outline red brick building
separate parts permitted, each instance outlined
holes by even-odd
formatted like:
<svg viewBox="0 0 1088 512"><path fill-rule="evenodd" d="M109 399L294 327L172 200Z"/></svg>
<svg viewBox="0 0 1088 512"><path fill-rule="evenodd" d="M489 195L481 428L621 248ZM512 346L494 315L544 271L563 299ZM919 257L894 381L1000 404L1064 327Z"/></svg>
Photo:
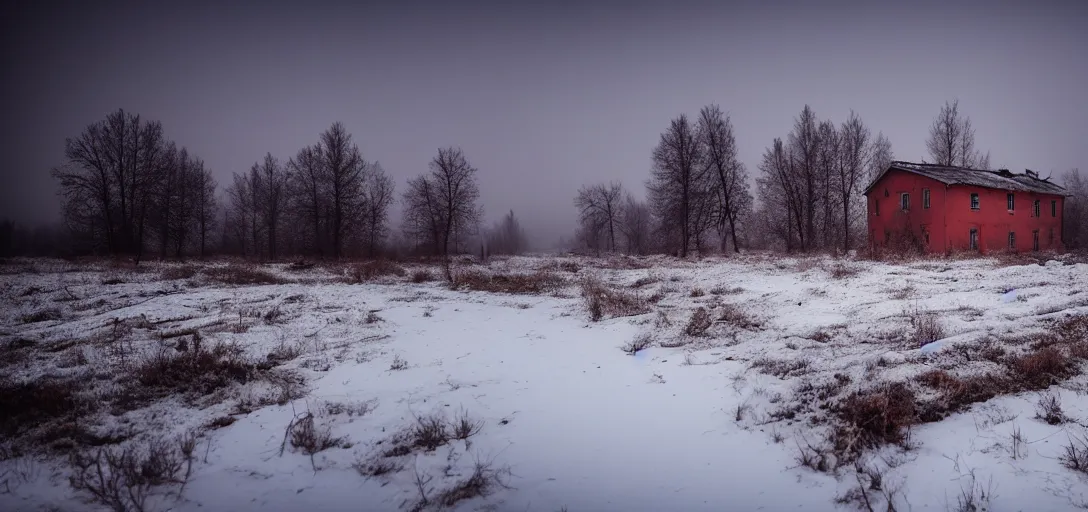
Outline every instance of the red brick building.
<svg viewBox="0 0 1088 512"><path fill-rule="evenodd" d="M1002 251L1022 252L1061 249L1062 217L1065 189L1030 171L1017 175L1006 170L991 171L895 161L864 191L867 200L869 241L876 246L915 245L929 252L944 252L953 250Z"/></svg>

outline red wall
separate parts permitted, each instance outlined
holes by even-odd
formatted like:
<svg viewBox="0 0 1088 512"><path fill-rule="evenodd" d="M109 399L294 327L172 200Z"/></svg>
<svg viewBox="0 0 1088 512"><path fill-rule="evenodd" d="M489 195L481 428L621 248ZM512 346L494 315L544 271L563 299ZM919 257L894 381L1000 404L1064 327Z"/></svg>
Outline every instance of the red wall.
<svg viewBox="0 0 1088 512"><path fill-rule="evenodd" d="M1016 251L1027 252L1033 250L1032 231L1039 230L1039 250L1060 250L1063 197L1029 192L1015 192L1015 211L1008 212L1006 191L958 185L948 186L935 180L911 173L894 170L885 174L867 196L869 242L885 246L889 239L909 232L922 241L928 251L969 250L970 228L976 228L979 233L979 249L983 252L1008 250L1008 232L1016 232ZM904 211L900 208L901 194L905 192L910 194L910 210ZM970 193L979 193L980 210L971 210ZM930 189L930 209L923 208L923 189ZM1032 217L1033 200L1040 200L1040 218ZM1051 217L1050 200L1056 201L1057 216ZM929 232L929 244L924 244L924 232ZM1054 233L1053 244L1048 236L1052 228ZM877 216L877 201L880 209Z"/></svg>

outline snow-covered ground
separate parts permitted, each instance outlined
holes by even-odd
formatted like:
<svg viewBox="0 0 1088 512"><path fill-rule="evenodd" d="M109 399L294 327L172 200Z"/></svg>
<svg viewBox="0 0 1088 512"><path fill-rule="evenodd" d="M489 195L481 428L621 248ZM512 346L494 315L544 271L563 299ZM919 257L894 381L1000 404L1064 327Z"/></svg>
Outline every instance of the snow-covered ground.
<svg viewBox="0 0 1088 512"><path fill-rule="evenodd" d="M1059 261L1006 267L995 260L932 260L901 264L752 255L687 262L670 259L513 258L457 268L501 275L546 271L564 282L541 293L515 294L451 289L439 281L412 283L412 272L349 285L340 267L292 271L283 265L261 267L285 281L279 284L225 285L208 278L209 271L171 264L148 264L139 272L45 261L9 262L0 278L0 363L9 385L41 379L77 379L80 391L99 405L78 421L107 450L196 434L197 446L186 484L156 487L148 510L361 510L438 509L445 500L455 510L580 511L743 510L831 510L862 507L884 510L890 498L896 510L960 510L969 498L994 510L1050 511L1088 508L1088 475L1062 464L1067 444L1086 438L1088 380L1077 374L1046 391L1059 398L1066 421L1052 425L1035 417L1040 391L998 396L936 421L913 425L906 442L867 449L859 463L819 471L801 464L801 453L824 442L833 421L828 405L882 383L905 382L923 398L928 391L916 378L938 368L963 377L993 369L996 362L972 356L981 344L1013 355L1026 349L1014 340L1049 333L1059 323L1088 314L1088 264ZM30 431L0 445L0 510L101 509L69 486L69 451L99 449L63 444L31 450L20 444ZM121 392L148 358L194 350L193 330L205 347L229 342L246 362L267 361L253 375L211 390L125 403ZM592 321L579 287L588 280L647 305L644 313ZM406 432L429 418L466 419L472 435L428 447L412 445ZM335 442L311 456L291 442L291 425L310 421ZM477 467L487 482L481 496L456 494ZM919 338L916 322L929 315L943 331L938 341ZM711 313L704 333L687 334L689 320L699 306ZM858 498L859 467L882 474L882 485L864 479L865 498ZM621 348L639 338L652 342L631 356Z"/></svg>

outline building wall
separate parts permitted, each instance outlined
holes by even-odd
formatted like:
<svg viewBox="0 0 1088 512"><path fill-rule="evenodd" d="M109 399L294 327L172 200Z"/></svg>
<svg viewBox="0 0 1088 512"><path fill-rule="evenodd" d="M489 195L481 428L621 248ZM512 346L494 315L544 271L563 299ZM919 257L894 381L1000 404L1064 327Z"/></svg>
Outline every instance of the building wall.
<svg viewBox="0 0 1088 512"><path fill-rule="evenodd" d="M1014 192L1014 210L1010 212L1007 207L1007 191L958 185L948 186L930 178L902 171L894 170L885 174L867 196L868 214L868 232L871 243L879 245L893 245L917 240L926 251L970 250L970 229L978 230L980 252L1003 251L1009 250L1009 232L1015 232L1017 252L1029 252L1033 250L1033 232L1038 230L1039 250L1060 250L1063 197L1029 192ZM902 193L910 194L910 207L906 211L901 207ZM971 210L971 193L979 194L979 210ZM930 208L923 208L923 194L926 188L930 193ZM1033 216L1033 203L1036 199L1040 201L1040 217ZM1051 215L1051 201L1055 201L1055 215Z"/></svg>
<svg viewBox="0 0 1088 512"><path fill-rule="evenodd" d="M1033 250L1033 231L1039 231L1039 250L1061 250L1061 228L1063 197L1029 192L1007 191L965 186L950 186L947 195L947 228L952 249L968 249L970 228L979 230L980 250L984 252L1009 250L1009 232L1015 233L1016 252L1029 252ZM970 206L972 193L979 194L979 210L972 210ZM1033 216L1033 203L1036 199L1040 201L1040 217ZM1014 210L1007 209L1007 196L1010 192L1014 195ZM1056 201L1055 215L1051 215L1050 201ZM1053 231L1053 240L1049 235Z"/></svg>
<svg viewBox="0 0 1088 512"><path fill-rule="evenodd" d="M943 205L946 203L946 188L944 184L930 178L906 172L894 170L885 174L878 184L870 191L867 198L868 210L868 230L871 243L882 245L894 244L902 241L907 237L916 238L927 251L943 251L947 246L947 238ZM901 208L901 200L904 193L909 194L910 207L906 210ZM927 188L930 193L930 208L924 208L923 195ZM927 244L925 234L929 234ZM879 202L879 215L876 209Z"/></svg>

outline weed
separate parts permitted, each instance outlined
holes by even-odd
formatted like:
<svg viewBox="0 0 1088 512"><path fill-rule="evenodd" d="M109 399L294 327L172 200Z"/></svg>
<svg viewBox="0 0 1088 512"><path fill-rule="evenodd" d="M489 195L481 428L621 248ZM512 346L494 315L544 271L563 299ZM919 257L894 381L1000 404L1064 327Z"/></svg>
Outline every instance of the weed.
<svg viewBox="0 0 1088 512"><path fill-rule="evenodd" d="M582 296L592 321L598 321L606 317L621 317L641 315L650 312L650 306L648 302L642 299L636 294L621 290L611 288L606 286L598 280L593 278L587 278L582 282L581 287Z"/></svg>
<svg viewBox="0 0 1088 512"><path fill-rule="evenodd" d="M690 293L690 297L695 298L702 297L705 295L705 291L702 288L696 287L692 289Z"/></svg>
<svg viewBox="0 0 1088 512"><path fill-rule="evenodd" d="M701 336L711 327L712 323L709 312L703 307L698 307L692 314L685 328L685 333L690 336Z"/></svg>
<svg viewBox="0 0 1088 512"><path fill-rule="evenodd" d="M756 320L746 312L739 307L729 303L721 305L719 315L718 321L740 329L750 330L759 328L762 324Z"/></svg>
<svg viewBox="0 0 1088 512"><path fill-rule="evenodd" d="M407 369L409 366L406 360L402 359L399 355L395 355L395 356L390 366L390 370L394 371L403 370Z"/></svg>
<svg viewBox="0 0 1088 512"><path fill-rule="evenodd" d="M38 310L23 316L19 319L24 323L34 323L59 320L62 318L62 314L59 308L51 307Z"/></svg>
<svg viewBox="0 0 1088 512"><path fill-rule="evenodd" d="M944 330L936 313L921 311L916 308L907 312L911 327L913 330L912 341L917 346L921 346L944 338L945 334Z"/></svg>
<svg viewBox="0 0 1088 512"><path fill-rule="evenodd" d="M1059 457L1059 461L1067 468L1082 473L1088 474L1088 438L1069 435L1068 444L1064 447L1064 451Z"/></svg>
<svg viewBox="0 0 1088 512"><path fill-rule="evenodd" d="M224 284L231 285L261 285L280 284L288 282L272 273L252 265L232 264L222 267L213 267L205 269L204 273L210 280Z"/></svg>
<svg viewBox="0 0 1088 512"><path fill-rule="evenodd" d="M350 267L348 274L348 279L350 283L357 284L372 281L378 278L387 276L402 277L407 274L406 270L393 262L386 260L377 260L361 263Z"/></svg>
<svg viewBox="0 0 1088 512"><path fill-rule="evenodd" d="M1066 418L1062 409L1059 395L1047 392L1041 394L1036 406L1036 419L1040 419L1050 425L1058 425L1065 422Z"/></svg>
<svg viewBox="0 0 1088 512"><path fill-rule="evenodd" d="M417 284L421 283L434 281L436 279L434 275L430 270L424 269L418 269L413 271L411 275L411 282Z"/></svg>

